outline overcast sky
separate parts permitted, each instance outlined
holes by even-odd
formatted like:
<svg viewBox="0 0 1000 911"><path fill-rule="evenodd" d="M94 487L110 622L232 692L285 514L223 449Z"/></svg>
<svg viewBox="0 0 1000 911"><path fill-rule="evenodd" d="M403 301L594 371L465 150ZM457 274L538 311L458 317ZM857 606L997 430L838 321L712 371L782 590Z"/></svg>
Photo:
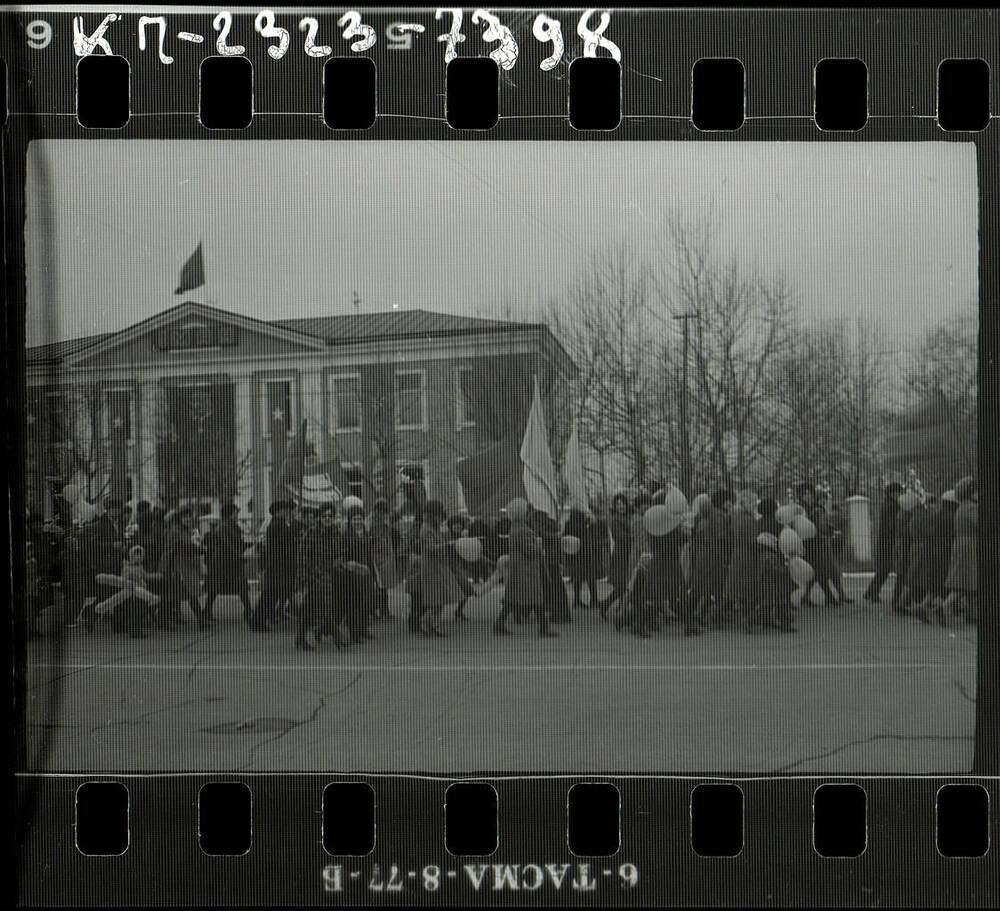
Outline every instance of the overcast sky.
<svg viewBox="0 0 1000 911"><path fill-rule="evenodd" d="M977 197L975 153L972 143L643 143L99 141L34 141L29 148L27 191L28 345L123 328L188 298L266 319L351 312L354 290L367 311L406 307L481 314L493 306L527 312L556 296L596 252L624 243L656 258L659 229L673 210L691 218L710 210L720 215L719 243L752 266L785 271L807 312L819 315L872 315L915 331L977 300ZM203 243L208 286L183 297L173 295L181 267L201 239Z"/></svg>

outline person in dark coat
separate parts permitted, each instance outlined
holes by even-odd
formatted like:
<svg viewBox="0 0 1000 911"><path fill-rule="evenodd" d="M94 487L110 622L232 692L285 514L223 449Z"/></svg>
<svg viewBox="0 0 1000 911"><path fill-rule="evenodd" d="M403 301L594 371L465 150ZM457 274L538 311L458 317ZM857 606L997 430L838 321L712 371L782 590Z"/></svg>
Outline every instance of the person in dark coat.
<svg viewBox="0 0 1000 911"><path fill-rule="evenodd" d="M910 526L913 513L919 503L917 496L911 491L907 490L899 498L899 510L896 517L894 540L894 561L893 570L896 577L892 605L893 613L909 616L907 607L910 597L905 585L905 581L910 564L912 541Z"/></svg>
<svg viewBox="0 0 1000 911"><path fill-rule="evenodd" d="M485 520L479 516L473 516L469 525L468 536L478 539L483 549L483 556L481 560L472 566L471 578L473 582L484 582L489 576L492 570L490 563L489 528Z"/></svg>
<svg viewBox="0 0 1000 911"><path fill-rule="evenodd" d="M336 509L333 504L324 504L319 513L319 527L303 539L297 557L295 590L301 594L301 602L298 613L298 629L295 641L296 649L312 650L313 646L309 644L307 635L311 630L318 644L326 636L332 637L338 650L347 646L347 642L341 638L340 629L346 614L343 586L345 571L345 560L342 535L336 525Z"/></svg>
<svg viewBox="0 0 1000 911"><path fill-rule="evenodd" d="M917 605L915 612L919 617L919 607L929 593L932 582L934 543L939 517L937 499L929 495L924 503L918 504L912 512L910 521L911 553L904 584L912 603Z"/></svg>
<svg viewBox="0 0 1000 911"><path fill-rule="evenodd" d="M372 541L365 524L365 515L362 506L353 506L347 510L346 525L342 533L344 565L343 588L346 610L347 626L353 640L359 642L374 638L368 627L369 620L375 615L376 591Z"/></svg>
<svg viewBox="0 0 1000 911"><path fill-rule="evenodd" d="M817 528L817 536L810 542L806 542L807 560L813 567L815 574L815 583L819 585L823 592L825 600L829 601L831 587L837 598L836 604L852 603L852 599L848 598L844 592L840 567L835 555L833 541L836 532L831 513L828 509L830 495L823 493L818 495L814 506L807 510L807 516ZM809 558L810 552L816 563Z"/></svg>
<svg viewBox="0 0 1000 911"><path fill-rule="evenodd" d="M686 595L691 613L701 622L703 617L708 625L719 626L725 573L722 568L728 566L729 552L729 523L727 515L713 504L712 499L706 494L699 494L693 501L694 518L692 528L690 554L690 569Z"/></svg>
<svg viewBox="0 0 1000 911"><path fill-rule="evenodd" d="M207 534L203 541L206 560L206 593L205 618L208 623L215 622L211 614L216 596L236 594L243 604L243 617L248 624L252 618L244 555L247 545L236 519L238 509L232 502L222 505L220 523Z"/></svg>
<svg viewBox="0 0 1000 911"><path fill-rule="evenodd" d="M917 609L917 616L921 621L930 623L932 616L939 616L939 609L947 596L946 583L954 537L954 518L959 505L953 489L942 494L940 505L937 510L933 532L927 594Z"/></svg>
<svg viewBox="0 0 1000 911"><path fill-rule="evenodd" d="M611 543L609 522L602 508L592 503L590 511L592 521L591 525L593 554L597 580L606 578L609 571ZM599 603L595 589L595 602Z"/></svg>
<svg viewBox="0 0 1000 911"><path fill-rule="evenodd" d="M516 611L526 615L534 611L539 618L539 637L554 637L558 635L549 628L548 606L545 599L542 577L543 571L543 543L541 538L533 532L527 523L529 507L525 500L516 497L508 506L506 511L511 521L509 540L509 560L506 583L500 613L494 624L493 630L496 635L510 634L505 625L506 617Z"/></svg>
<svg viewBox="0 0 1000 911"><path fill-rule="evenodd" d="M632 543L631 510L627 495L620 493L614 496L611 502L611 515L609 525L613 543L607 576L612 588L611 592L599 602L602 619L606 619L609 607L623 597L628 581L630 557Z"/></svg>
<svg viewBox="0 0 1000 911"><path fill-rule="evenodd" d="M548 609L551 621L557 623L571 622L571 616L566 589L562 574L562 560L561 537L557 522L541 510L535 510L529 515L528 524L532 531L541 538L543 551L542 574L543 600Z"/></svg>
<svg viewBox="0 0 1000 911"><path fill-rule="evenodd" d="M759 515L757 526L758 563L760 568L759 601L765 620L784 632L793 633L798 631L792 621L791 595L794 588L785 560L777 544L782 528L775 516L779 505L773 498L763 498L756 509ZM774 542L763 543L760 538L764 535L773 536Z"/></svg>
<svg viewBox="0 0 1000 911"><path fill-rule="evenodd" d="M598 604L597 581L599 574L598 529L592 515L578 509L573 509L570 513L564 529L565 535L579 538L580 548L577 553L568 557L566 563L570 575L573 592L573 609L580 609L583 605L581 597L584 584L589 591L587 607Z"/></svg>
<svg viewBox="0 0 1000 911"><path fill-rule="evenodd" d="M422 528L422 516L418 515L413 517L413 523L405 537L406 542L407 564L405 568L405 576L404 589L409 599L408 628L411 633L418 634L423 634L422 616L424 611L422 596L420 546L420 535Z"/></svg>
<svg viewBox="0 0 1000 911"><path fill-rule="evenodd" d="M296 571L298 540L290 522L293 505L289 500L277 500L272 503L269 510L272 517L265 534L264 543L262 592L250 625L255 631L270 631L277 610L292 600Z"/></svg>
<svg viewBox="0 0 1000 911"><path fill-rule="evenodd" d="M438 500L428 500L424 505L424 517L420 535L421 567L421 589L423 613L420 630L428 635L443 637L447 635L439 627L441 615L445 606L459 602L464 597L452 569L452 559L455 553L453 541L442 528L445 521L444 505Z"/></svg>
<svg viewBox="0 0 1000 911"><path fill-rule="evenodd" d="M881 590L893 569L894 561L896 519L899 509L899 497L905 490L899 482L891 482L884 487L884 498L879 514L874 546L875 573L864 595L864 599L871 603L879 603Z"/></svg>
<svg viewBox="0 0 1000 911"><path fill-rule="evenodd" d="M945 584L948 594L938 614L938 619L943 625L947 616L958 608L960 603L964 604L966 622L975 622L977 618L978 584L978 488L972 476L961 479L955 486L954 492L959 504L955 512L954 523L954 534L948 572Z"/></svg>
<svg viewBox="0 0 1000 911"><path fill-rule="evenodd" d="M468 599L475 594L475 589L470 579L470 565L459 556L457 552L453 552L450 559L451 568L462 594L455 611L454 617L456 621L465 621L469 618L463 613ZM446 528L450 540L454 542L466 536L466 521L461 515L455 514L447 519Z"/></svg>
<svg viewBox="0 0 1000 911"><path fill-rule="evenodd" d="M633 633L641 638L648 638L654 625L654 610L661 604L678 611L684 623L684 636L696 636L702 632L688 607L689 602L685 595L685 583L680 560L680 552L687 540L687 535L683 527L684 515L678 514L663 514L664 524L652 530L647 528L640 558L641 571L632 595L633 608L630 619Z"/></svg>
<svg viewBox="0 0 1000 911"><path fill-rule="evenodd" d="M756 517L757 496L754 490L746 489L740 492L738 500L730 518L733 546L725 582L724 597L736 607L742 610L745 628L749 629L756 618L758 593L757 586L759 575Z"/></svg>

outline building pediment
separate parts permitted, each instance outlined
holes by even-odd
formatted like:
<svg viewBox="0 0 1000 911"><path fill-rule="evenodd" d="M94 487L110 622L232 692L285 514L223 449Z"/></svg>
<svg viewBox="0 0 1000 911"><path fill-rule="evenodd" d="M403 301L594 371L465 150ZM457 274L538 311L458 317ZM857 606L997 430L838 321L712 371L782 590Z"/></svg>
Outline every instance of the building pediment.
<svg viewBox="0 0 1000 911"><path fill-rule="evenodd" d="M197 303L184 303L134 326L104 338L69 355L64 361L65 366L73 368L107 367L130 363L154 364L160 361L174 361L179 357L218 360L315 352L327 349L325 341L312 335Z"/></svg>

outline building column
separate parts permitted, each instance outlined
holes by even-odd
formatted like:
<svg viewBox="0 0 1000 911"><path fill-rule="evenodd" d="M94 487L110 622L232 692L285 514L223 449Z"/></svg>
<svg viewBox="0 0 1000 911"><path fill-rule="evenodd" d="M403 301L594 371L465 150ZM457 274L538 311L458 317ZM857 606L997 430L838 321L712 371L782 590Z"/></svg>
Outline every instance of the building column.
<svg viewBox="0 0 1000 911"><path fill-rule="evenodd" d="M160 384L156 381L145 381L137 384L136 392L138 399L136 410L138 417L138 425L135 429L137 451L135 472L137 479L136 500L145 500L153 504L157 503L159 491L159 480L157 454L158 414L161 398Z"/></svg>
<svg viewBox="0 0 1000 911"><path fill-rule="evenodd" d="M233 375L234 393L234 417L236 433L235 450L238 472L234 502L239 510L239 518L246 518L250 517L249 502L254 501L254 515L259 513L261 506L258 500L262 493L259 489L258 441L254 439L254 384L252 375Z"/></svg>

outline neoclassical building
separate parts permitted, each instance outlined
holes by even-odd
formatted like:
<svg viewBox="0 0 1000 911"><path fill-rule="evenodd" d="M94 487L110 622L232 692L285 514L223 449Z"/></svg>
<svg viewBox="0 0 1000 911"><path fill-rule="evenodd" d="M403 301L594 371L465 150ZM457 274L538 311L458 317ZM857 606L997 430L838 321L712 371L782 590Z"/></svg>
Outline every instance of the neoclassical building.
<svg viewBox="0 0 1000 911"><path fill-rule="evenodd" d="M505 408L520 407L527 378L537 376L554 429L569 411L569 385L577 368L545 325L412 310L265 321L189 301L117 332L50 344L27 349L26 488L29 505L50 515L53 491L72 481L94 502L112 493L131 503L143 499L169 506L195 501L207 509L232 498L246 518L262 519L272 498L288 493L279 475L289 449L305 426L306 474L302 497L322 496L315 478L327 477L346 494L398 496L401 478L423 481L428 496L442 499L449 510L463 506L463 495L455 471L458 460L481 451L497 437Z"/></svg>

